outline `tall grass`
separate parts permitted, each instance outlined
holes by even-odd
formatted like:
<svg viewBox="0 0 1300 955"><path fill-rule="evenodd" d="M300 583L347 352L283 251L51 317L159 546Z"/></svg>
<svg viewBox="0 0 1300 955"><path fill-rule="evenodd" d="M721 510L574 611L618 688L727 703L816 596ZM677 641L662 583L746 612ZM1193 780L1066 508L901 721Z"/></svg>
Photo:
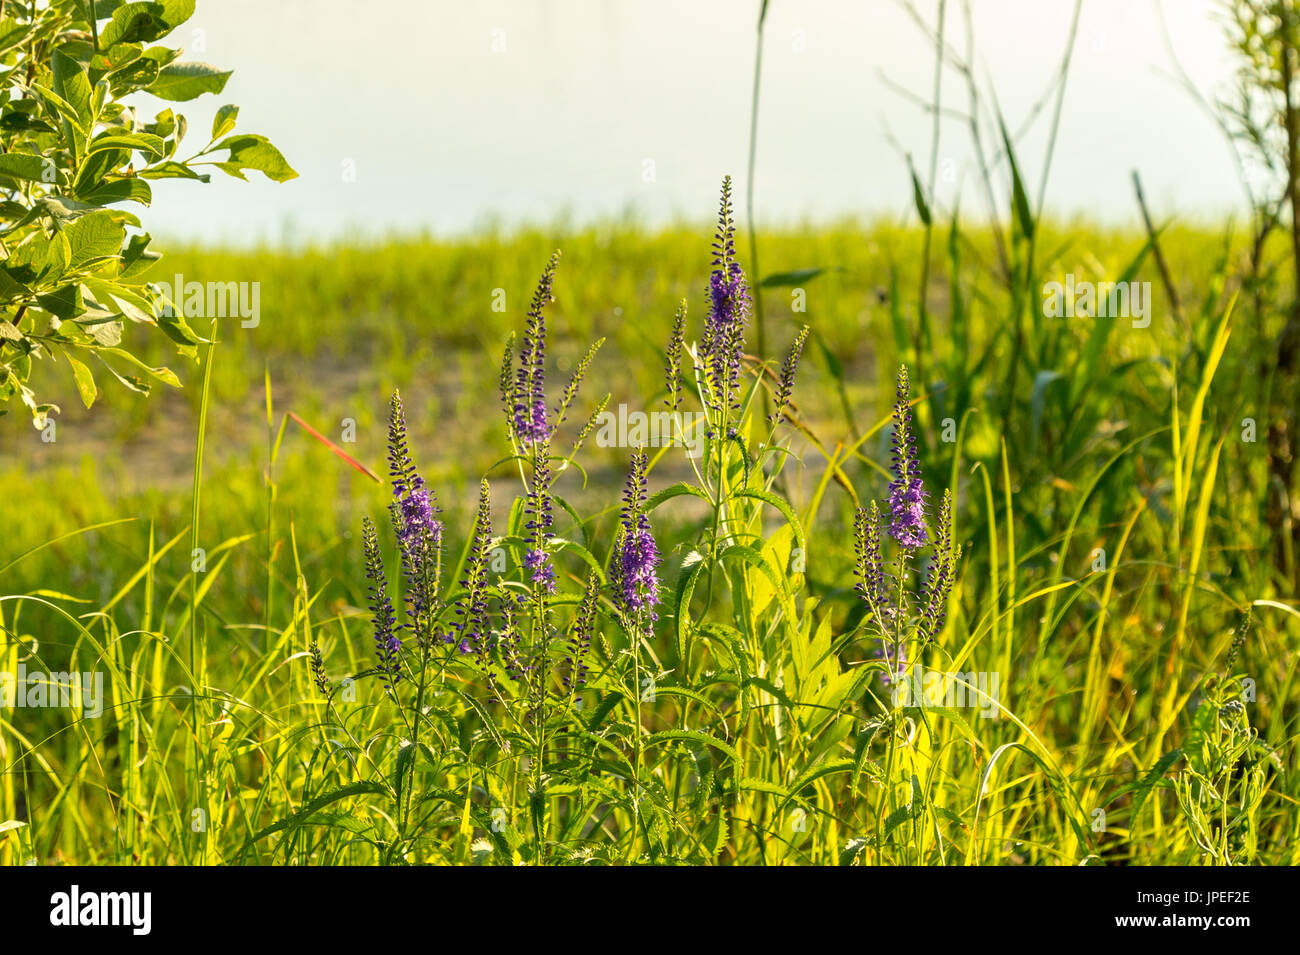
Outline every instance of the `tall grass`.
<svg viewBox="0 0 1300 955"><path fill-rule="evenodd" d="M1294 569L1270 561L1262 448L1242 439L1240 380L1259 358L1234 330L1229 301L1239 247L1212 233L1170 229L1161 238L1194 324L1188 337L1159 303L1150 330L1097 319L1037 320L1026 327L1022 389L1000 425L1011 354L1003 323L1013 293L978 263L994 259L988 235L951 228L934 268L932 373L915 401L922 467L932 487L953 486L963 561L947 627L926 661L937 669L1001 673L1000 719L940 708L905 711L897 724L859 625L864 611L852 589L852 508L884 494L891 368L916 357L903 290L919 282L920 231L886 226L759 236L772 265L841 264L809 281L806 317L768 293L769 316L814 326L796 386L790 449L755 470L756 491L788 501L793 519L760 497L735 499L722 524L694 493L664 493L693 475L679 451L651 455L650 476L666 603L652 633L630 646L613 622L593 644L595 698L548 709L540 738L448 671L416 744L378 680L356 678L348 701L325 702L310 685L313 640L335 680L371 670L359 536L362 514L382 515L388 494L292 424L276 429L269 396L319 425L354 417L357 460L378 467L384 392L402 386L417 457L444 504L449 556L463 553L479 474L502 481L499 417L455 411L493 407L498 344L519 315L488 310L493 287L521 304L547 251L537 234L359 251L266 258L263 326L250 336L229 328L201 372L209 381L118 425L146 436L191 399L208 412L201 484L117 494L108 459L79 473L50 465L30 506L14 514L2 569L5 667L103 669L111 691L104 718L7 706L0 714L0 820L21 823L0 835L4 862L228 862L714 861L734 863L1296 862ZM589 371L587 413L603 391L646 410L662 399L662 350L678 296L699 313L707 243L685 230L654 236L596 230L570 237L552 314L551 373L597 335L609 338ZM588 443L560 486L581 518L558 512L556 532L603 566L613 540L612 489L621 483L627 451ZM1027 287L1067 270L1099 277L1148 276L1145 236L1039 226L1044 254ZM743 489L743 462L732 455L698 487L706 496ZM191 255L186 274L252 272L254 258ZM393 318L448 301L453 317L433 327ZM310 379L290 369L370 363L367 373ZM184 543L206 548L206 572L195 573ZM560 560L571 576L590 566L571 550ZM657 679L653 703L638 693L647 672ZM1254 622L1240 647L1231 649L1249 608ZM459 376L449 389L434 372L451 365ZM520 768L544 737L546 756Z"/></svg>

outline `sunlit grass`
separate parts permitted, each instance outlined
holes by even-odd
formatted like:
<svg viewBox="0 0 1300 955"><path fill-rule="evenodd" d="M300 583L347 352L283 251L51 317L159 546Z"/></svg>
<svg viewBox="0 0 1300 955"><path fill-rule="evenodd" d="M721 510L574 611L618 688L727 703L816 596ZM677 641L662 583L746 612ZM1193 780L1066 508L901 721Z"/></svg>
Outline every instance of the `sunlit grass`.
<svg viewBox="0 0 1300 955"><path fill-rule="evenodd" d="M1156 292L1150 329L1034 317L1013 399L1006 408L1008 291L979 232L934 252L928 349L910 338L922 235L914 229L845 226L760 235L766 274L827 268L799 285L765 290L770 348L782 350L802 322L813 327L794 395L802 430L772 487L788 496L808 542L806 569L782 577L795 618L776 627L775 593L742 632L757 681L738 689L725 633L703 633L676 685L703 698L665 694L639 712L649 734L683 728L725 741L734 755L698 738L663 737L645 756L644 781L671 795L658 833L639 835L614 783L599 811L581 819L566 795L553 797L550 861L660 859L731 862L1150 863L1297 862L1296 665L1295 568L1275 562L1263 513L1264 444L1242 439L1257 389L1255 330L1229 314L1232 263L1217 232L1173 229L1162 236L1189 318L1178 328L1149 261L1137 267ZM587 379L584 415L607 390L613 403L651 409L663 398L663 351L677 298L703 318L708 230L684 228L651 235L618 227L288 253L175 252L158 268L164 276L262 282L260 327L222 322L208 393L201 512L189 487L204 367L179 368L187 388L147 403L106 392L92 419L69 414L52 449L10 420L4 446L19 457L0 478L24 492L0 554L1 663L104 670L112 709L82 722L61 710L0 709L0 819L27 823L0 835L0 862L370 862L534 859L529 839L493 841L492 808L527 806L526 785L476 710L452 705L440 763L417 770L435 799L421 836L396 847L390 815L396 717L377 680L358 680L356 703L331 715L313 689L306 654L314 638L336 677L371 666L359 537L362 515L382 516L388 493L290 423L276 447L283 412L293 410L338 442L346 418L356 425L347 453L382 473L385 395L400 386L418 458L446 510L450 554L459 555L482 475L509 453L495 390L501 344L520 319L541 264L557 244L566 253L552 311L551 380L561 381L591 339L608 338ZM893 368L913 367L923 467L933 487L954 486L963 561L947 627L928 663L945 670L999 672L1004 710L995 721L964 711L915 710L907 727L885 723L879 682L855 677L869 655L852 586L852 505L883 495ZM585 522L560 515L556 530L607 556L627 451L587 445L560 486ZM1144 247L1142 235L1058 226L1043 231L1031 315L1040 316L1039 278L1120 276ZM706 525L686 501L670 500L653 512L669 594ZM651 492L691 475L679 452L653 463ZM647 650L676 661L677 620L667 611ZM788 561L792 541L755 510L744 519ZM718 623L735 624L726 593L763 585L739 578L708 601ZM373 744L372 759L341 760L335 730ZM1234 632L1253 603L1253 627L1227 668ZM1248 694L1242 679L1254 681L1244 716L1257 738L1225 707ZM149 447L149 471L132 470L130 448ZM511 469L492 470L503 503ZM194 574L192 547L204 547L205 570ZM507 311L492 311L494 289L505 289ZM81 526L127 521L64 538ZM145 360L175 362L161 346Z"/></svg>

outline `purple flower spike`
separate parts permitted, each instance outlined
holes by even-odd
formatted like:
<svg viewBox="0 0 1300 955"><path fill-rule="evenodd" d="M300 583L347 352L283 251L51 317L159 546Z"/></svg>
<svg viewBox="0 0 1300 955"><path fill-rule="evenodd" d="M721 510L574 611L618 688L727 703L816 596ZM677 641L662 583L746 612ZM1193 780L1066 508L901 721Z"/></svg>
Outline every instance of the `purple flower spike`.
<svg viewBox="0 0 1300 955"><path fill-rule="evenodd" d="M780 424L785 418L785 413L792 399L795 378L802 352L811 328L805 324L796 335L789 348L779 376L775 400L775 409L769 417L771 424Z"/></svg>
<svg viewBox="0 0 1300 955"><path fill-rule="evenodd" d="M885 570L882 550L881 517L878 506L874 500L865 508L858 508L855 514L855 526L854 531L856 560L855 573L858 579L855 589L875 618L880 622L891 605L887 583L889 576Z"/></svg>
<svg viewBox="0 0 1300 955"><path fill-rule="evenodd" d="M491 542L491 510L490 491L487 479L480 482L480 495L473 536L462 582L466 596L463 603L457 608L457 620L454 626L454 633L448 635L447 643L458 637L461 653L475 652L480 664L485 667L488 644L488 570L490 557L489 550Z"/></svg>
<svg viewBox="0 0 1300 955"><path fill-rule="evenodd" d="M717 230L713 247L714 257L709 289L710 307L701 349L708 367L713 407L719 416L739 411L741 366L745 329L751 310L750 294L744 273L735 256L735 227L732 213L730 176L723 181Z"/></svg>
<svg viewBox="0 0 1300 955"><path fill-rule="evenodd" d="M398 542L406 588L405 596L411 615L418 617L434 605L437 590L443 530L435 500L416 469L409 453L404 412L399 393L395 392L392 399L389 430L389 464L394 497L390 511Z"/></svg>
<svg viewBox="0 0 1300 955"><path fill-rule="evenodd" d="M309 650L310 665L315 684L322 695L328 695L332 685L327 675L322 653L316 640L312 639Z"/></svg>
<svg viewBox="0 0 1300 955"><path fill-rule="evenodd" d="M553 300L554 278L560 254L557 250L550 258L537 287L529 308L516 371L513 393L513 427L518 440L525 444L546 442L552 432L545 396L545 370L546 324L544 307Z"/></svg>
<svg viewBox="0 0 1300 955"><path fill-rule="evenodd" d="M379 549L375 525L366 517L363 521L363 547L365 562L365 572L370 584L368 592L378 669L385 677L385 686L390 689L400 678L400 659L401 641L396 635L396 616L390 599L387 593L387 584Z"/></svg>
<svg viewBox="0 0 1300 955"><path fill-rule="evenodd" d="M648 460L644 450L633 453L625 491L619 537L611 560L610 577L616 601L625 614L641 627L658 620L655 609L659 596L658 568L660 557L644 507L646 502L646 472Z"/></svg>
<svg viewBox="0 0 1300 955"><path fill-rule="evenodd" d="M567 669L563 677L563 686L566 692L571 693L585 685L589 668L587 661L595 628L599 579L595 571L591 571L588 576L584 596L576 614L570 632L568 653L566 657Z"/></svg>
<svg viewBox="0 0 1300 955"><path fill-rule="evenodd" d="M545 551L541 549L531 549L526 552L523 563L525 569L530 572L532 582L548 593L554 593L556 588L554 567Z"/></svg>
<svg viewBox="0 0 1300 955"><path fill-rule="evenodd" d="M552 504L551 487L554 475L544 449L534 459L533 483L525 502L527 520L525 525L529 533L529 547L524 556L524 568L530 572L532 582L547 593L555 593L555 569L546 550L554 520Z"/></svg>
<svg viewBox="0 0 1300 955"><path fill-rule="evenodd" d="M937 515L937 527L934 551L921 591L922 609L921 631L927 640L934 640L941 632L947 619L947 603L954 584L961 547L953 538L953 514L954 506L951 491L946 490Z"/></svg>
<svg viewBox="0 0 1300 955"><path fill-rule="evenodd" d="M897 382L897 398L893 413L894 422L891 446L891 462L894 479L889 486L890 535L907 550L918 549L926 545L928 539L925 524L926 494L922 483L910 408L910 385L906 366L900 366Z"/></svg>

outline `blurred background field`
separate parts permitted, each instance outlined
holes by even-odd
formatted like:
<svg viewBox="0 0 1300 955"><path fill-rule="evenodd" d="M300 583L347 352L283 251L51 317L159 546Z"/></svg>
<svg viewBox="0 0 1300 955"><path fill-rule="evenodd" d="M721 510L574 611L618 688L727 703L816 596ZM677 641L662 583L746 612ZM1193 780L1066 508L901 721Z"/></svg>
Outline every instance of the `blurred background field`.
<svg viewBox="0 0 1300 955"><path fill-rule="evenodd" d="M615 224L601 227L496 233L456 241L419 238L305 250L211 250L171 245L150 278L260 282L261 323L246 330L236 318L222 319L213 375L206 472L222 491L205 502L215 527L252 528L265 521L266 377L270 379L276 422L290 409L377 473L382 473L388 394L400 387L408 410L414 443L449 511L472 511L478 478L505 455L504 434L495 377L506 336L518 326L539 266L555 247L564 253L552 318L551 373L558 381L596 338L607 339L595 362L589 404L608 391L612 405L653 411L663 399L662 356L677 301L686 298L697 323L706 307L707 224L654 232ZM188 524L201 368L179 357L161 337L129 328L147 362L172 368L184 384L179 390L157 385L149 398L107 384L92 412L65 402L52 444L14 416L0 435L6 485L38 479L43 492L14 512L5 551L14 555L57 535L119 516L123 505L166 538ZM797 286L774 288L764 297L774 347L782 350L803 321L814 329L795 398L800 414L827 448L860 434L889 414L893 370L902 359L894 336L892 294L905 321L913 325L923 232L903 225L847 223L761 234L769 275L825 268ZM276 474L282 505L293 510L300 541L334 578L358 567L355 548L342 547L364 514L384 503L386 494L291 423ZM126 541L140 557L148 528L127 526L75 541L24 562L15 572L30 587L67 571L105 600L111 593ZM1133 231L1078 225L1045 230L1044 246L1056 250L1055 272L1115 276L1142 250L1146 237ZM1138 277L1153 282L1152 328L1117 331L1112 363L1154 355L1176 364L1181 346L1154 264L1146 260ZM1172 228L1165 250L1188 294L1207 285L1226 233L1205 228ZM985 268L973 266L961 280L979 345L1000 344L998 292ZM623 449L588 446L588 479L603 490L623 480ZM1092 328L1084 319L1052 319L1052 333L1081 344ZM972 444L985 457L997 448L989 424L976 419ZM938 274L930 282L930 309L947 310L951 288ZM967 255L991 264L993 253L988 237L974 233ZM260 570L250 565L241 591L256 605ZM882 431L867 447L880 462L886 436ZM803 288L807 312L795 312L793 288ZM1011 450L1029 451L1031 436L1017 434ZM344 420L355 421L355 444L343 440ZM496 289L505 290L506 311L493 310ZM192 322L205 335L208 318ZM71 377L66 368L41 371Z"/></svg>

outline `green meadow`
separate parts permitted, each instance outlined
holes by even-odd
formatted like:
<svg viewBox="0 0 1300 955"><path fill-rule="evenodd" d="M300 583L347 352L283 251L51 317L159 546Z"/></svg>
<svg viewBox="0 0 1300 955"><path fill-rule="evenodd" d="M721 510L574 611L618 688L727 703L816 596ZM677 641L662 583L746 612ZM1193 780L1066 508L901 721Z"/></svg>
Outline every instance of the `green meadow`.
<svg viewBox="0 0 1300 955"><path fill-rule="evenodd" d="M148 399L106 383L90 411L77 404L67 364L38 361L33 378L64 399L52 436L32 428L21 407L0 420L0 479L8 490L0 570L0 670L103 673L105 711L94 719L73 708L0 706L0 861L7 863L334 863L1295 864L1300 843L1295 530L1268 452L1283 416L1273 343L1286 316L1286 281L1244 282L1249 236L1223 227L1170 224L1153 245L1145 232L1046 222L1002 251L988 229L850 222L760 232L765 355L746 339L744 454L710 440L701 494L684 448L649 448L647 513L661 554L659 620L637 632L603 589L585 690L556 690L567 650L554 650L555 680L527 690L496 662L481 671L408 638L410 675L390 691L376 675L361 522L373 518L389 570L396 569L386 454L389 394L401 390L413 459L442 509L446 580L466 566L482 477L492 486L492 532L513 554L499 580L528 586L516 562L522 504L508 505L525 464L509 438L497 380L507 336L520 333L542 265L560 248L545 360L553 396L599 338L565 435L598 408L662 409L675 306L688 302L687 347L699 338L708 309L709 224L646 231L630 223L247 252L170 246L148 278L260 283L257 327L204 314L190 325L215 344L187 360L161 336L125 332L142 360L174 369L182 387L157 385ZM899 365L909 367L918 459L933 503L950 487L960 558L942 632L913 650L929 669L997 675L997 705L892 704L855 587L854 509L887 496L892 408ZM592 567L606 580L630 450L589 439L556 476L557 648ZM1045 283L1073 280L1150 282L1149 324L1094 312L1049 318ZM763 419L787 344L809 325L786 423L771 434ZM312 655L319 650L334 696L313 685ZM719 522L712 480L736 493ZM660 692L636 696L650 671Z"/></svg>

